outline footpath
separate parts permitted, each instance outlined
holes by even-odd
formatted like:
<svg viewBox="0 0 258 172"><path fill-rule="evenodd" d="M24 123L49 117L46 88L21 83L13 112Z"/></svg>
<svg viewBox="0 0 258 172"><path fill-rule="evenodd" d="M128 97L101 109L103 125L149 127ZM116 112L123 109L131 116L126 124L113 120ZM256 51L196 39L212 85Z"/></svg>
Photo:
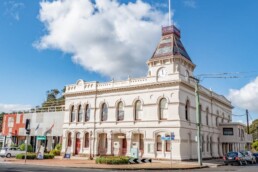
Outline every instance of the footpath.
<svg viewBox="0 0 258 172"><path fill-rule="evenodd" d="M95 160L89 160L85 158L79 157L74 157L71 159L64 159L61 157L57 157L53 159L39 160L27 160L26 164L31 165L49 166L56 167L80 168L95 169L103 169L124 170L144 170L142 169L149 170L185 170L190 169L209 168L216 167L221 165L224 163L220 160L210 160L204 161L203 166L201 167L196 163L198 162L190 161L185 162L180 161L171 162L167 161L163 161L155 160L151 163L132 164L120 165L115 165L97 164L96 165ZM0 163L5 163L24 164L24 160L18 160L14 158L6 158L0 160Z"/></svg>

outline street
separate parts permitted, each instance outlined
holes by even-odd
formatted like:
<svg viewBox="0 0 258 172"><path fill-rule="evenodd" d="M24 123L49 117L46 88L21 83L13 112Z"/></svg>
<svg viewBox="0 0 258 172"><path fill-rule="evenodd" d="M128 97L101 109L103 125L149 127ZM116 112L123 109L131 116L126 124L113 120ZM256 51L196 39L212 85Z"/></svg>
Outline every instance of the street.
<svg viewBox="0 0 258 172"><path fill-rule="evenodd" d="M33 171L42 172L75 172L90 171L97 172L110 171L112 170L94 169L90 169L76 168L58 167L52 167L42 166L28 165L24 165L8 163L0 163L0 171L3 172L35 172Z"/></svg>
<svg viewBox="0 0 258 172"><path fill-rule="evenodd" d="M92 171L96 172L111 171L117 171L119 170L100 169L80 168L74 168L54 167L39 166L31 165L24 165L8 163L0 163L0 171L3 172L32 172L36 171L43 172L49 172L53 171L57 172L61 171L62 172L77 172ZM247 172L257 172L258 163L254 165L240 166L222 166L215 168L208 168L193 170L172 170L175 171L181 172L179 171L188 172L192 171L196 172L200 171L201 172L207 171L211 172L220 171L228 171ZM139 171L162 171L160 170L138 170ZM168 171L170 170L161 170L163 171ZM128 171L132 171L132 170L128 170ZM138 171L136 170L134 170L133 171Z"/></svg>

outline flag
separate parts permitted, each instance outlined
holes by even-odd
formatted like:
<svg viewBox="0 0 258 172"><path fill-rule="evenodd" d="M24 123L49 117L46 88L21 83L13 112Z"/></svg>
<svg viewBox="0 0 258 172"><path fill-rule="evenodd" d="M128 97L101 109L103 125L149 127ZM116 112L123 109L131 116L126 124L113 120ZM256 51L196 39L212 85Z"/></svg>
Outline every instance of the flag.
<svg viewBox="0 0 258 172"><path fill-rule="evenodd" d="M35 130L36 132L39 128L39 124L38 124Z"/></svg>
<svg viewBox="0 0 258 172"><path fill-rule="evenodd" d="M39 134L37 132L39 128L39 124L38 124L35 130L35 135Z"/></svg>
<svg viewBox="0 0 258 172"><path fill-rule="evenodd" d="M47 130L44 132L44 136L45 136L49 133L51 133L53 126L54 128L54 122L51 127Z"/></svg>

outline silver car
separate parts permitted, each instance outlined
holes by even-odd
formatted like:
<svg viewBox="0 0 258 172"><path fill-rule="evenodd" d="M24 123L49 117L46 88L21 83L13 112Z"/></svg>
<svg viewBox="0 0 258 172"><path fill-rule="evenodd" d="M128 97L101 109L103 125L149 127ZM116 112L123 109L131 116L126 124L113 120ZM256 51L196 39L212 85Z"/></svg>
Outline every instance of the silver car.
<svg viewBox="0 0 258 172"><path fill-rule="evenodd" d="M246 161L251 164L256 164L256 159L254 155L253 156L252 152L248 151L240 151L245 157Z"/></svg>
<svg viewBox="0 0 258 172"><path fill-rule="evenodd" d="M0 155L2 157L7 157L8 158L16 156L16 155L21 153L25 153L25 151L21 151L18 147L13 147L9 148L7 147L3 147L5 148L1 148Z"/></svg>

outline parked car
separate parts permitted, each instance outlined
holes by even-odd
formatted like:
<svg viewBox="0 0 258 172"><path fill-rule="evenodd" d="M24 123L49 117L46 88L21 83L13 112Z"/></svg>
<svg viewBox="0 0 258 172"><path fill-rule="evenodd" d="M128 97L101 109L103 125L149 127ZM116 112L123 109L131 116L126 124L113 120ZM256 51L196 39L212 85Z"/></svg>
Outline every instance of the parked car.
<svg viewBox="0 0 258 172"><path fill-rule="evenodd" d="M15 147L8 148L6 147L4 148L2 148L0 152L0 156L3 157L7 157L8 158L16 156L16 155L21 153L25 153L25 151L21 151L19 148Z"/></svg>
<svg viewBox="0 0 258 172"><path fill-rule="evenodd" d="M258 153L253 153L253 155L256 159L256 162L258 162Z"/></svg>
<svg viewBox="0 0 258 172"><path fill-rule="evenodd" d="M247 164L246 158L245 157L242 153L238 152L228 152L224 157L223 155L224 164L226 165L231 164L231 165L235 164L244 165L242 164Z"/></svg>
<svg viewBox="0 0 258 172"><path fill-rule="evenodd" d="M254 155L253 157L253 154L249 151L240 151L245 157L248 163L252 164L256 164L256 159Z"/></svg>

